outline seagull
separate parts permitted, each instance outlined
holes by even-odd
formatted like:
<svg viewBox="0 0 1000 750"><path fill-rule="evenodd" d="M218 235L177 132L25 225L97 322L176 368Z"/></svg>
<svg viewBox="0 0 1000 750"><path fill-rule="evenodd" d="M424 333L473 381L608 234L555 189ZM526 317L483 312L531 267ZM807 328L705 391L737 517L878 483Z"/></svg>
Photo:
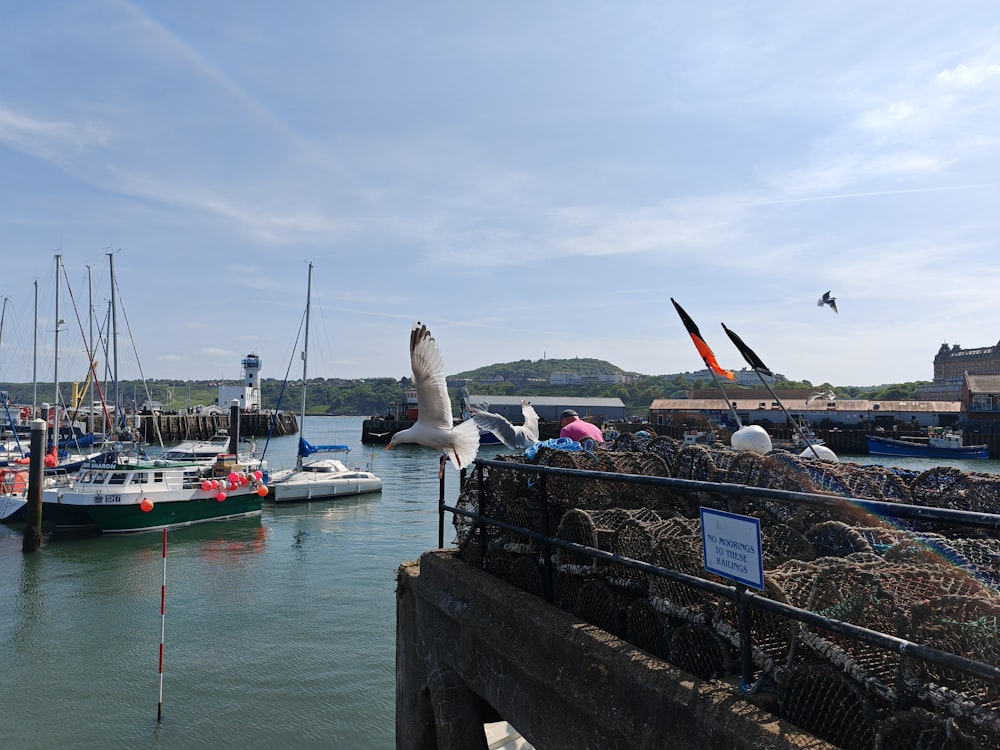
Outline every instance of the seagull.
<svg viewBox="0 0 1000 750"><path fill-rule="evenodd" d="M817 302L817 306L822 307L824 304L829 305L833 312L837 313L836 298L830 296L831 292L827 290Z"/></svg>
<svg viewBox="0 0 1000 750"><path fill-rule="evenodd" d="M521 408L524 420L523 426L516 426L500 414L482 411L473 407L469 408L475 423L479 428L487 430L493 434L508 448L515 449L526 449L538 441L538 415L531 404L522 399Z"/></svg>
<svg viewBox="0 0 1000 750"><path fill-rule="evenodd" d="M466 420L455 427L452 415L450 398L447 389L442 358L435 340L425 325L417 321L411 329L410 344L411 364L417 397L418 418L413 427L394 433L387 446L387 450L404 443L421 445L441 452L439 479L443 474L446 460L450 460L454 467L458 470L468 467L475 459L479 446L479 431L473 420Z"/></svg>
<svg viewBox="0 0 1000 750"><path fill-rule="evenodd" d="M834 400L836 397L835 393L831 390L813 392L806 398L806 405L811 405L816 400L820 398L827 400Z"/></svg>

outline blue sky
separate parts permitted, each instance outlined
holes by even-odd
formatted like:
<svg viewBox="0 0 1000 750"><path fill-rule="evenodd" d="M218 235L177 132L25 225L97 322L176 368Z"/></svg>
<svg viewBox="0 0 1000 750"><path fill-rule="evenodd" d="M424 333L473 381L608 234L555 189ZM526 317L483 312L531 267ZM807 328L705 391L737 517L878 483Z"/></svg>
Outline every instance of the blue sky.
<svg viewBox="0 0 1000 750"><path fill-rule="evenodd" d="M1000 20L991 2L781 3L543 2L139 2L42 0L5 6L0 31L0 235L8 310L0 351L0 382L31 380L34 280L39 286L40 369L49 373L54 325L54 254L60 252L85 330L88 297L103 316L109 295L107 252L113 252L120 295L119 360L135 360L146 378L236 379L243 354L260 354L265 377L284 377L304 308L307 262L315 264L310 376L408 376L411 321L425 321L440 344L448 374L500 361L580 356L606 359L628 370L654 374L700 369L701 362L670 303L671 296L686 308L726 368L744 364L718 324L730 326L774 370L818 384L861 385L928 379L940 343L987 347L1000 340L998 279L1000 224ZM65 289L61 293L60 378L81 378L86 366L76 314ZM839 315L815 303L828 288L838 298Z"/></svg>

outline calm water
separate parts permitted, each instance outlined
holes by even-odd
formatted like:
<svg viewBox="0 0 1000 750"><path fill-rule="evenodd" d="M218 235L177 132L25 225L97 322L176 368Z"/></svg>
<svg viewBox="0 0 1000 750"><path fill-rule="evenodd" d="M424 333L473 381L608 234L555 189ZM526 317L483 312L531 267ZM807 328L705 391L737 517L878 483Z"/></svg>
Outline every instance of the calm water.
<svg viewBox="0 0 1000 750"><path fill-rule="evenodd" d="M404 446L391 452L377 446L374 469L383 480L383 492L345 500L278 506L265 503L262 518L206 524L168 533L163 722L157 726L162 534L156 533L119 537L48 537L39 554L23 555L20 532L0 524L0 748L202 748L207 747L394 748L395 574L399 564L437 546L437 456L428 450ZM361 418L307 418L307 438L315 444L344 441L353 447L350 458L365 463L372 452L360 445ZM293 462L297 436L274 440L266 453L272 468ZM453 503L458 493L457 474L448 466L445 496Z"/></svg>
<svg viewBox="0 0 1000 750"><path fill-rule="evenodd" d="M261 519L216 523L170 532L168 542L163 722L157 726L162 536L158 533L121 537L49 537L38 554L22 555L19 532L0 526L0 747L21 748L310 748L394 748L395 573L399 564L437 546L437 458L431 451L403 446L390 452L376 446L375 470L384 481L383 492L352 499L275 507L266 503ZM361 418L308 418L307 437L313 443L348 442L355 460L364 462L372 451L360 445ZM293 461L296 436L273 440L267 455L273 467ZM953 462L966 470L1000 472L1000 461ZM895 459L891 463L920 470L948 462ZM457 474L448 467L446 491L449 504L457 498ZM869 457L842 457L860 463L889 463ZM450 522L445 544L452 543Z"/></svg>

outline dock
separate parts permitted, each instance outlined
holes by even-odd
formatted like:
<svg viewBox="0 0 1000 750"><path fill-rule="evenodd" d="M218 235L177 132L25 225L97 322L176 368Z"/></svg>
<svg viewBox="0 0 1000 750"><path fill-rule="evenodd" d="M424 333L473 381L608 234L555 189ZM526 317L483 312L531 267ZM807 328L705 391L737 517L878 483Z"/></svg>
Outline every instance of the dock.
<svg viewBox="0 0 1000 750"><path fill-rule="evenodd" d="M228 414L166 414L157 412L150 414L139 414L134 417L138 422L138 428L141 439L148 443L156 443L161 438L166 444L186 440L207 440L222 429L230 429L230 419ZM240 435L245 438L265 437L270 433L274 438L298 433L297 419L292 412L284 411L275 412L267 411L245 411L240 414Z"/></svg>

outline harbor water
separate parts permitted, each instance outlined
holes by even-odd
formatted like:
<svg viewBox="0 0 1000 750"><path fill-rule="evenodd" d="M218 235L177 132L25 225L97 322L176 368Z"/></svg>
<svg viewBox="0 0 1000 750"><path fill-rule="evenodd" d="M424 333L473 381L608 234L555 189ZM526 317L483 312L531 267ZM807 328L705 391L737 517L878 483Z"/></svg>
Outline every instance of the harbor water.
<svg viewBox="0 0 1000 750"><path fill-rule="evenodd" d="M351 462L366 464L374 450L376 472L383 480L383 492L336 500L275 506L266 502L261 518L211 523L169 531L167 546L162 721L157 723L163 565L161 532L121 536L48 536L38 553L23 555L19 528L0 525L0 747L13 748L382 748L394 748L395 674L395 576L398 565L438 546L438 459L434 452L414 446L362 447L360 418L306 418L306 436L312 444L349 443ZM272 468L293 464L297 435L273 439L265 454ZM445 496L452 502L458 495L458 474L448 465ZM446 525L446 546L454 538Z"/></svg>
<svg viewBox="0 0 1000 750"><path fill-rule="evenodd" d="M352 462L366 463L374 450L376 472L383 480L383 492L346 499L277 506L265 503L261 518L204 524L168 533L165 619L161 620L162 534L47 537L38 553L23 555L19 529L0 525L0 747L31 748L395 748L395 577L398 566L437 546L438 457L430 450L405 445L391 451L360 445L361 418L309 418L304 427L311 443L349 443ZM922 469L951 464L968 471L1000 472L1000 461L934 461L844 456L843 460ZM297 435L273 440L266 453L272 468L293 462ZM160 622L165 622L162 721L158 722ZM446 500L452 504L458 495L458 474L449 466L446 473ZM491 457L505 449L489 447L481 455ZM448 518L444 543L454 539Z"/></svg>

